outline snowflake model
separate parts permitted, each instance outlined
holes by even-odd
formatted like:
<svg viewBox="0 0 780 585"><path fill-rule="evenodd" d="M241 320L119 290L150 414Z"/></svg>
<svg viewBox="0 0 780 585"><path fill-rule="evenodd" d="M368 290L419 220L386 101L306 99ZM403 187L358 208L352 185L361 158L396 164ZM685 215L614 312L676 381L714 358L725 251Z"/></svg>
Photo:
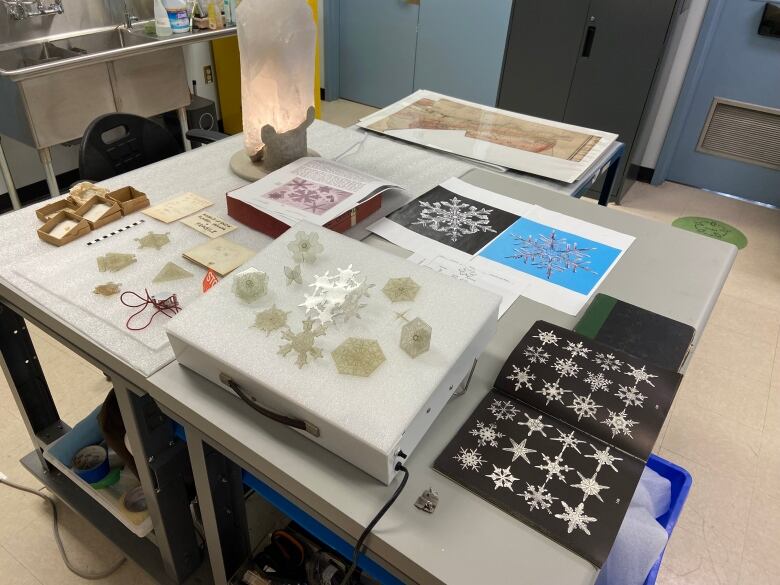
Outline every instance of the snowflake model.
<svg viewBox="0 0 780 585"><path fill-rule="evenodd" d="M609 415L603 422L605 424L611 429L613 438L619 434L627 435L632 438L631 429L637 422L628 418L625 408L621 413L616 413L608 409Z"/></svg>
<svg viewBox="0 0 780 585"><path fill-rule="evenodd" d="M590 261L587 252L595 248L579 248L577 242L570 244L563 238L558 238L554 229L549 236L539 234L537 238L530 235L525 237L513 233L511 237L516 240L516 247L508 258L522 260L525 264L529 264L544 271L548 280L552 277L552 273L570 271L575 274L578 270L596 273L589 267Z"/></svg>
<svg viewBox="0 0 780 585"><path fill-rule="evenodd" d="M612 383L612 381L606 378L602 372L596 373L589 372L585 379L585 382L590 385L592 391L597 391L601 390L605 391L609 391L609 387Z"/></svg>
<svg viewBox="0 0 780 585"><path fill-rule="evenodd" d="M255 327L266 333L268 337L271 332L281 328L287 325L287 317L290 312L278 309L274 303L273 306L256 314L254 327Z"/></svg>
<svg viewBox="0 0 780 585"><path fill-rule="evenodd" d="M566 408L571 408L578 416L578 421L582 419L582 417L595 419L596 410L602 406L599 405L592 399L590 395L585 396L581 395L574 396L573 402Z"/></svg>
<svg viewBox="0 0 780 585"><path fill-rule="evenodd" d="M593 454L584 456L587 458L592 458L596 460L598 464L596 471L597 472L601 470L602 466L608 466L615 471L618 471L614 464L615 461L622 461L622 458L614 457L609 451L608 445L604 450L600 450L592 445L591 446L594 450Z"/></svg>
<svg viewBox="0 0 780 585"><path fill-rule="evenodd" d="M544 381L544 387L540 390L536 390L536 392L543 395L546 399L546 405L550 403L550 401L556 401L563 404L563 395L571 391L562 388L557 381L550 382Z"/></svg>
<svg viewBox="0 0 780 585"><path fill-rule="evenodd" d="M645 371L645 365L637 369L630 365L631 364L626 363L626 366L631 370L623 373L627 375L634 377L637 384L640 382L645 382L654 388L654 385L650 379L658 376L652 375Z"/></svg>
<svg viewBox="0 0 780 585"><path fill-rule="evenodd" d="M549 358L549 354L544 351L542 347L537 347L529 346L524 349L524 355L530 363L546 363Z"/></svg>
<svg viewBox="0 0 780 585"><path fill-rule="evenodd" d="M570 507L565 501L560 501L564 508L564 513L558 514L554 516L568 523L568 528L567 533L572 533L574 529L580 529L590 536L590 532L587 526L588 523L596 521L596 518L588 516L584 513L584 503L580 502L575 508Z"/></svg>
<svg viewBox="0 0 780 585"><path fill-rule="evenodd" d="M527 413L523 413L526 418L526 422L518 422L519 425L527 426L529 430L528 433L529 438L533 433L537 431L543 436L547 437L546 433L544 432L544 428L553 426L542 422L542 415L534 419L530 417Z"/></svg>
<svg viewBox="0 0 780 585"><path fill-rule="evenodd" d="M562 453L566 448L571 448L580 453L579 447L577 446L585 441L574 438L574 431L572 431L568 434L562 432L558 429L559 437L551 439L554 441L561 442L563 446L562 449Z"/></svg>
<svg viewBox="0 0 780 585"><path fill-rule="evenodd" d="M501 449L505 451L512 453L512 462L515 462L518 458L522 458L525 462L530 464L527 454L534 453L538 451L526 447L526 443L527 439L523 439L520 443L515 442L512 438L510 438L511 446Z"/></svg>
<svg viewBox="0 0 780 585"><path fill-rule="evenodd" d="M494 488L496 490L501 487L504 487L512 491L512 485L517 479L511 474L511 470L509 467L505 468L500 468L494 465L493 464L494 471L490 474L485 476L493 480L495 485Z"/></svg>
<svg viewBox="0 0 780 585"><path fill-rule="evenodd" d="M609 353L604 354L600 353L597 353L594 359L594 361L602 370L607 371L619 371L623 363L622 361L617 359L613 354Z"/></svg>
<svg viewBox="0 0 780 585"><path fill-rule="evenodd" d="M488 445L492 447L498 447L498 439L503 438L504 434L497 431L495 422L486 425L480 421L477 421L477 428L471 430L470 434L478 438L478 446L481 447Z"/></svg>
<svg viewBox="0 0 780 585"><path fill-rule="evenodd" d="M588 357L588 355L592 350L584 346L583 342L577 342L576 344L568 340L565 350L571 353L572 358L580 356L586 358Z"/></svg>
<svg viewBox="0 0 780 585"><path fill-rule="evenodd" d="M524 387L528 389L532 389L531 382L535 379L535 375L530 373L530 366L525 366L522 370L516 366L512 364L513 374L512 374L506 378L515 383L515 391L519 391Z"/></svg>
<svg viewBox="0 0 780 585"><path fill-rule="evenodd" d="M588 497L593 496L603 502L600 492L602 490L609 489L609 486L600 485L596 480L596 473L588 479L578 471L577 472L580 478L580 482L577 484L572 484L572 487L578 488L582 490L584 494L583 501L587 500Z"/></svg>
<svg viewBox="0 0 780 585"><path fill-rule="evenodd" d="M562 464L562 454L558 454L552 459L549 458L547 454L542 454L545 464L536 466L536 468L547 472L547 479L548 481L554 477L566 484L566 479L563 473L571 471L573 468L569 467L568 465Z"/></svg>
<svg viewBox="0 0 780 585"><path fill-rule="evenodd" d="M566 359L556 358L555 363L553 367L561 377L576 377L578 374L581 368L573 359Z"/></svg>
<svg viewBox="0 0 780 585"><path fill-rule="evenodd" d="M517 408L513 405L511 401L503 401L494 399L493 402L489 408L490 412L495 416L497 420L514 420L514 418L518 412Z"/></svg>
<svg viewBox="0 0 780 585"><path fill-rule="evenodd" d="M542 345L552 344L557 346L557 342L561 339L552 331L547 331L537 330L537 335L533 336L534 338L538 339Z"/></svg>
<svg viewBox="0 0 780 585"><path fill-rule="evenodd" d="M483 208L479 209L454 197L447 201L429 203L424 201L420 202L421 209L419 217L412 225L420 225L448 235L451 242L457 242L461 237L481 232L497 233L491 226L489 215L493 210Z"/></svg>
<svg viewBox="0 0 780 585"><path fill-rule="evenodd" d="M551 513L550 508L554 500L559 499L551 495L544 485L534 486L527 482L527 488L521 495L529 505L530 510L546 510L550 515Z"/></svg>
<svg viewBox="0 0 780 585"><path fill-rule="evenodd" d="M345 269L337 268L337 274L331 275L329 270L322 275L315 276L315 281L308 286L314 289L312 295L305 295L305 300L300 306L306 310L307 318L319 320L322 325L326 325L332 322L338 317L343 317L345 321L352 317L359 316L358 311L366 305L360 302L365 297L369 296L368 291L372 286L364 280L358 280L359 271L352 270L352 264Z"/></svg>
<svg viewBox="0 0 780 585"><path fill-rule="evenodd" d="M485 463L480 453L475 449L465 449L461 446L459 453L453 457L460 464L462 469L464 470L468 469L474 471L479 471L483 463Z"/></svg>
<svg viewBox="0 0 780 585"><path fill-rule="evenodd" d="M301 368L308 363L309 356L316 359L322 357L322 350L315 346L316 338L325 335L327 329L322 325L314 326L314 321L307 319L302 322L302 332L294 334L290 328L282 333L282 338L289 343L281 346L278 353L283 356L287 356L291 352L297 353L296 365Z"/></svg>
<svg viewBox="0 0 780 585"><path fill-rule="evenodd" d="M642 406L646 396L639 392L636 386L629 387L623 385L619 385L619 388L616 394L619 399L624 403L626 407L633 406Z"/></svg>

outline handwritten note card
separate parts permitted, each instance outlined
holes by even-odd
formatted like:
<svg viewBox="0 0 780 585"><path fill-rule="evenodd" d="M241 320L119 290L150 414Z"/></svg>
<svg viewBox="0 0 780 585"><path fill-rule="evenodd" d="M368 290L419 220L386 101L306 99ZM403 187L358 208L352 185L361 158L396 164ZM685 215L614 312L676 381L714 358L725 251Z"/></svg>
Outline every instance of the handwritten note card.
<svg viewBox="0 0 780 585"><path fill-rule="evenodd" d="M197 212L209 206L214 205L212 201L189 192L167 200L157 205L147 208L141 212L164 223L170 223Z"/></svg>
<svg viewBox="0 0 780 585"><path fill-rule="evenodd" d="M231 224L222 218L207 212L203 212L183 219L180 222L211 238L219 237L237 229L237 226Z"/></svg>

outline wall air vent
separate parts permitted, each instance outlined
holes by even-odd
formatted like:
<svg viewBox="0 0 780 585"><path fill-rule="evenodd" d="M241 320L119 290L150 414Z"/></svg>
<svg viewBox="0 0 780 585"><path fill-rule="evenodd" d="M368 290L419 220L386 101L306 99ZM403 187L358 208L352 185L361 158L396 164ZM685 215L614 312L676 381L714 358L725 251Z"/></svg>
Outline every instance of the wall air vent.
<svg viewBox="0 0 780 585"><path fill-rule="evenodd" d="M696 149L701 152L741 161L761 166L780 170L780 109L772 108L715 97Z"/></svg>

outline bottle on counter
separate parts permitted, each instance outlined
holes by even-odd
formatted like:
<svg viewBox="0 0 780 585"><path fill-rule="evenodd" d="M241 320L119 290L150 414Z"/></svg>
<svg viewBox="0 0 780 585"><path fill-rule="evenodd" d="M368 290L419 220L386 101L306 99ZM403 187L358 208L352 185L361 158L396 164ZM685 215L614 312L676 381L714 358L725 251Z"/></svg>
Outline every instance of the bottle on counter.
<svg viewBox="0 0 780 585"><path fill-rule="evenodd" d="M190 28L190 23L185 0L165 0L166 7L171 29L174 34L179 34L189 32Z"/></svg>
<svg viewBox="0 0 780 585"><path fill-rule="evenodd" d="M224 28L224 23L222 15L222 3L217 0L209 0L208 11L209 29L216 30Z"/></svg>
<svg viewBox="0 0 780 585"><path fill-rule="evenodd" d="M155 34L159 37L169 36L173 33L167 11L162 0L154 0L155 31Z"/></svg>

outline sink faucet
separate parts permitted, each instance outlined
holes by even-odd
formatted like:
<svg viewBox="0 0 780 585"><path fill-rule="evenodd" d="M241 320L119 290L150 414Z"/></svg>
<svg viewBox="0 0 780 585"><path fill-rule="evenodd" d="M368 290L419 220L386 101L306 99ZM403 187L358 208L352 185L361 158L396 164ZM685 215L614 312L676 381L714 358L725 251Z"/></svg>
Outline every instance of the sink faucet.
<svg viewBox="0 0 780 585"><path fill-rule="evenodd" d="M125 24L126 27L129 31L134 23L139 21L139 17L135 15L131 14L128 4L127 0L123 0L123 4Z"/></svg>
<svg viewBox="0 0 780 585"><path fill-rule="evenodd" d="M32 1L28 0L0 0L0 2L6 7L9 17L18 20L23 20L30 17L57 14L61 14L65 11L61 0L54 0L50 4L45 4L43 0Z"/></svg>

